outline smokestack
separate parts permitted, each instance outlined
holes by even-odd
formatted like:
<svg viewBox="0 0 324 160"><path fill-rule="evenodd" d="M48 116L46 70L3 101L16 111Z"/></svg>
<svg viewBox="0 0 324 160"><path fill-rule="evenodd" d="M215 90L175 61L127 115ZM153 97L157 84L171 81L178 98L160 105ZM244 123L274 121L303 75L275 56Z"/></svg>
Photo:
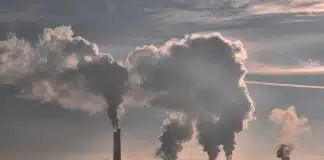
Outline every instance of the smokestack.
<svg viewBox="0 0 324 160"><path fill-rule="evenodd" d="M289 145L283 144L281 145L280 145L277 151L277 158L280 158L282 160L291 160L290 156L291 156L292 149L293 149L292 145Z"/></svg>
<svg viewBox="0 0 324 160"><path fill-rule="evenodd" d="M114 130L114 145L113 143L114 147L113 145L114 148L113 153L114 151L113 156L113 160L121 160L121 135L120 137L121 133L120 128L116 128L118 129Z"/></svg>

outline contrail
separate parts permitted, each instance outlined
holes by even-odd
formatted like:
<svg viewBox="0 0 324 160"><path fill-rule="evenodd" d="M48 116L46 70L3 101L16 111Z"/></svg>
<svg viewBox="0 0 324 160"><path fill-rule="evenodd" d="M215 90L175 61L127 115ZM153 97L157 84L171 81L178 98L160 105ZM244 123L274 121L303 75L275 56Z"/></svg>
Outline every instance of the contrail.
<svg viewBox="0 0 324 160"><path fill-rule="evenodd" d="M322 66L318 66L316 67L312 67L294 68L285 68L287 69L281 68L268 68L255 71L249 71L249 74L256 75L256 74L259 75L301 75L318 74L324 74L324 67Z"/></svg>
<svg viewBox="0 0 324 160"><path fill-rule="evenodd" d="M324 89L324 86L307 85L305 85L292 84L282 83L278 83L268 82L252 81L245 81L247 85L248 84L253 84L260 85L273 86L284 87L299 88L317 89Z"/></svg>

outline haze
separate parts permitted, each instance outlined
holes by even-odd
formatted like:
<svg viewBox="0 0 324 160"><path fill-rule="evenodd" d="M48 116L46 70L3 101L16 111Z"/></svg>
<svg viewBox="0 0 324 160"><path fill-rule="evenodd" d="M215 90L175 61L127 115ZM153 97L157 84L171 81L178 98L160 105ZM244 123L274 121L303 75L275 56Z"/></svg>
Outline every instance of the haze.
<svg viewBox="0 0 324 160"><path fill-rule="evenodd" d="M274 108L285 110L293 105L297 115L306 117L310 130L294 138L295 148L292 154L292 160L322 160L324 156L324 145L322 141L324 116L323 98L324 94L324 78L323 74L324 48L324 0L292 0L282 1L246 0L173 0L47 0L40 1L2 0L0 5L0 34L1 42L5 42L10 32L32 44L37 43L45 28L54 28L62 26L70 26L74 33L92 43L96 43L101 52L111 54L116 61L124 61L128 55L144 45L162 46L171 39L183 39L186 35L194 33L201 34L217 32L230 41L240 40L243 45L248 57L244 64L247 69L246 80L253 83L247 83L247 88L255 107L255 119L249 122L249 127L236 136L237 143L233 155L233 160L239 159L244 160L258 159L271 160L276 159L276 154L281 132L280 128L269 121L268 117ZM89 103L95 101L97 97L91 97L87 94L72 97L80 103L59 103L63 101L50 101L46 102L33 99L16 96L2 84L0 90L0 159L7 160L110 160L112 152L112 126L106 113L102 111L103 103ZM158 138L161 134L161 125L168 116L164 107L148 107L127 98L127 103L123 104L124 110L120 117L120 126L123 131L122 136L123 156L124 160L138 160L142 159L153 160L158 159L155 155L156 149L161 145ZM178 160L206 160L207 156L195 138L196 131L193 138L185 143L182 150L178 155ZM1 57L0 66L0 82L5 81L4 66L5 58ZM221 151L219 160L225 160L225 155ZM169 46L167 44L159 50L157 54ZM0 50L0 57L7 51ZM91 50L97 53L94 46ZM213 84L226 83L222 81Z"/></svg>

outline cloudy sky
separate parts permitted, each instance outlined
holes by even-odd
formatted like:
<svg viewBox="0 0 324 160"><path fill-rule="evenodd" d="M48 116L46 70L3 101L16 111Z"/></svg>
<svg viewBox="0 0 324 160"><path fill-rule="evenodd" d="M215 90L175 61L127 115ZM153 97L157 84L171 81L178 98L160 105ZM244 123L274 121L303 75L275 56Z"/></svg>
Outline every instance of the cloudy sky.
<svg viewBox="0 0 324 160"><path fill-rule="evenodd" d="M182 38L187 34L201 32L219 32L225 37L232 40L241 40L248 54L247 66L250 73L245 79L252 81L272 82L290 84L324 86L323 64L324 58L324 13L324 1L320 0L161 0L56 0L0 0L0 38L4 41L10 32L14 32L17 36L25 39L32 43L37 41L44 28L52 28L64 25L70 25L77 35L81 36L90 41L98 44L101 51L110 53L117 59L122 60L134 49L145 44L160 45L172 38ZM9 90L2 87L0 91L0 159L9 160L106 160L111 157L112 144L111 135L111 126L105 113L101 112L91 115L82 111L65 109L55 104L38 102L15 97ZM238 144L233 159L260 159L271 160L275 159L276 139L280 131L268 122L267 116L272 109L295 106L297 113L308 117L311 130L308 134L302 135L297 141L293 160L322 160L324 156L324 143L319 140L323 134L324 109L323 102L324 90L319 88L300 88L290 85L290 87L247 84L256 108L256 120L252 122L249 128L237 137ZM158 138L161 124L166 115L164 111L152 108L129 107L121 119L121 125L124 130L122 143L125 160L154 159L154 151L158 144ZM186 145L179 158L181 160L201 160L206 159L199 146L193 140Z"/></svg>

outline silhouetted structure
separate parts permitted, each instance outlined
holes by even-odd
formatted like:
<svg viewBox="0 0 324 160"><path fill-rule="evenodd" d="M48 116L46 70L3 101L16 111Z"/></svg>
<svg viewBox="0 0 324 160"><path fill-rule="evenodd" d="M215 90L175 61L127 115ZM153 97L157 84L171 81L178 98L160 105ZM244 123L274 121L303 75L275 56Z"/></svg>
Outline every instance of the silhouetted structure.
<svg viewBox="0 0 324 160"><path fill-rule="evenodd" d="M113 138L114 140L113 149L114 147L113 152L113 160L121 160L121 135L120 137L121 133L120 128L117 128L114 132L114 136Z"/></svg>
<svg viewBox="0 0 324 160"><path fill-rule="evenodd" d="M293 149L292 145L289 145L284 144L280 145L277 151L277 158L280 158L282 160L291 160L290 157L292 149Z"/></svg>

